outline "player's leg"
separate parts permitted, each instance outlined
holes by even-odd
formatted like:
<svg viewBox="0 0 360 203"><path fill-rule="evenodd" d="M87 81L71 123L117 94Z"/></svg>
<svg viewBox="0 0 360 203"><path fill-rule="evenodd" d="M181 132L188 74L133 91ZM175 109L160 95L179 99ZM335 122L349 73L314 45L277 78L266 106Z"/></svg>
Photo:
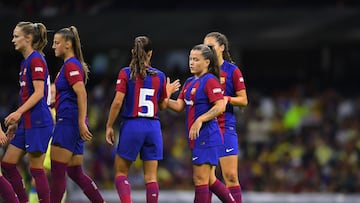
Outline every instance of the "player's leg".
<svg viewBox="0 0 360 203"><path fill-rule="evenodd" d="M60 203L62 199L66 189L66 173L68 164L70 161L73 154L72 152L62 147L54 145L51 145L51 195L50 193L52 203Z"/></svg>
<svg viewBox="0 0 360 203"><path fill-rule="evenodd" d="M226 185L235 199L237 203L241 203L242 201L242 197L241 188L238 177L238 155L230 155L232 156L227 156L220 158L220 161L223 177Z"/></svg>
<svg viewBox="0 0 360 203"><path fill-rule="evenodd" d="M0 191L0 197L6 202L10 202L19 203L19 201L16 194L11 185L8 181L3 175L0 169L0 186L1 184Z"/></svg>
<svg viewBox="0 0 360 203"><path fill-rule="evenodd" d="M132 163L132 161L124 159L117 154L116 153L114 166L115 174L115 185L120 199L122 203L130 203L132 202L131 197L131 186L129 181L128 180L128 175L129 169Z"/></svg>
<svg viewBox="0 0 360 203"><path fill-rule="evenodd" d="M157 203L159 194L159 186L157 181L157 177L158 161L163 159L163 145L161 128L159 120L143 119L143 126L146 126L146 129L143 134L144 138L144 143L141 149L140 153L140 157L144 162L143 166L144 176L144 181L146 185L146 195L147 203Z"/></svg>
<svg viewBox="0 0 360 203"><path fill-rule="evenodd" d="M20 202L21 203L29 202L28 201L28 196L25 187L23 179L17 167L17 165L23 156L25 155L26 151L14 145L10 144L7 148L2 160L1 167L4 175L10 183L12 185L13 189L17 195ZM19 137L17 134L12 141L13 144L14 141L16 145Z"/></svg>
<svg viewBox="0 0 360 203"><path fill-rule="evenodd" d="M51 137L53 127L52 125L48 127L35 128L31 128L26 130L26 143L28 154L30 167L30 172L34 180L35 184L36 191L38 195L39 202L44 202L42 203L50 202L50 189L48 179L43 165L50 137Z"/></svg>
<svg viewBox="0 0 360 203"><path fill-rule="evenodd" d="M157 181L157 177L158 161L156 160L151 160L147 161L144 161L143 167L144 173L144 179L146 186L146 198L148 203L156 203L158 202L159 190L159 186Z"/></svg>
<svg viewBox="0 0 360 203"><path fill-rule="evenodd" d="M67 170L68 176L80 187L91 202L96 203L102 203L105 201L104 200L97 186L93 180L87 175L84 172L82 167L83 159L83 155L81 154L76 154L78 155L74 155L69 163Z"/></svg>

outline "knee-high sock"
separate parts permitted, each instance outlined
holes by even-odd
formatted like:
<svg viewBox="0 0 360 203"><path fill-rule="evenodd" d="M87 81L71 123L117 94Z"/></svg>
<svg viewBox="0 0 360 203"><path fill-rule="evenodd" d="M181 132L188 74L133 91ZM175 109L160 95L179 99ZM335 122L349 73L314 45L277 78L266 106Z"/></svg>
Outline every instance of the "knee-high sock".
<svg viewBox="0 0 360 203"><path fill-rule="evenodd" d="M241 187L240 185L238 186L229 187L229 190L232 195L234 198L236 202L237 203L242 203L242 194Z"/></svg>
<svg viewBox="0 0 360 203"><path fill-rule="evenodd" d="M210 189L222 202L229 203L236 203L235 200L231 194L228 188L222 182L217 179L210 187Z"/></svg>
<svg viewBox="0 0 360 203"><path fill-rule="evenodd" d="M147 203L158 203L159 187L157 182L150 182L146 184L146 195Z"/></svg>
<svg viewBox="0 0 360 203"><path fill-rule="evenodd" d="M98 188L95 183L90 177L85 174L83 170L81 165L77 166L72 166L67 168L67 171L70 178L82 189L84 193L92 203L104 203L104 200Z"/></svg>
<svg viewBox="0 0 360 203"><path fill-rule="evenodd" d="M60 203L62 199L64 193L66 189L66 174L67 164L51 160L51 190L50 195L51 203Z"/></svg>
<svg viewBox="0 0 360 203"><path fill-rule="evenodd" d="M0 191L0 195L6 203L19 203L19 201L16 194L13 189L11 185L6 179L4 176L0 176L0 186L1 184Z"/></svg>
<svg viewBox="0 0 360 203"><path fill-rule="evenodd" d="M30 168L30 172L35 181L36 190L38 195L39 202L42 203L50 203L50 190L48 180L44 169L32 168Z"/></svg>
<svg viewBox="0 0 360 203"><path fill-rule="evenodd" d="M12 185L13 189L17 195L20 203L24 203L28 202L28 196L26 191L25 188L22 177L19 171L16 166L16 164L12 164L4 162L2 162L1 165L4 175L10 183Z"/></svg>
<svg viewBox="0 0 360 203"><path fill-rule="evenodd" d="M194 203L203 203L208 201L209 190L209 186L207 185L198 185L200 186L195 186L195 196Z"/></svg>
<svg viewBox="0 0 360 203"><path fill-rule="evenodd" d="M115 178L115 185L120 199L121 203L132 203L131 196L131 186L126 176L118 176L116 177Z"/></svg>

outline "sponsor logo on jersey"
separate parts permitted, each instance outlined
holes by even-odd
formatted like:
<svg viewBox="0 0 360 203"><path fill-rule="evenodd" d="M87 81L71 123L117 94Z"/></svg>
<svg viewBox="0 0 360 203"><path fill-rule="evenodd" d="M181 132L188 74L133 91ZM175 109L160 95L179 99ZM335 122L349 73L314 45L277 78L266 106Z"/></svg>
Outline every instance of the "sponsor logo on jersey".
<svg viewBox="0 0 360 203"><path fill-rule="evenodd" d="M35 67L35 72L43 72L43 67Z"/></svg>
<svg viewBox="0 0 360 203"><path fill-rule="evenodd" d="M75 76L80 74L79 71L72 71L68 74L71 76Z"/></svg>
<svg viewBox="0 0 360 203"><path fill-rule="evenodd" d="M119 78L116 82L116 84L120 84L121 82L121 80Z"/></svg>
<svg viewBox="0 0 360 203"><path fill-rule="evenodd" d="M240 77L239 80L240 82L244 82L244 78L242 77Z"/></svg>
<svg viewBox="0 0 360 203"><path fill-rule="evenodd" d="M211 91L213 91L213 93L221 93L222 92L221 88L215 88Z"/></svg>

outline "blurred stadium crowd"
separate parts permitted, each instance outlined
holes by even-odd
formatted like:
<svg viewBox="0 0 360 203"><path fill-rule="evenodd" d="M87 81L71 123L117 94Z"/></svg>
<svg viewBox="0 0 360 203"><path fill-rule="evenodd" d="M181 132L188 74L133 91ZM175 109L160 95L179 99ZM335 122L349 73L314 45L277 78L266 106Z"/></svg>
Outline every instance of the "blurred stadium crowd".
<svg viewBox="0 0 360 203"><path fill-rule="evenodd" d="M261 88L248 87L249 106L243 109L236 109L238 118L237 128L240 138L239 174L241 185L244 191L293 192L334 192L355 193L360 191L360 96L358 92L344 95L338 88L318 88L314 87L306 81L291 85L283 84L282 88L265 91ZM93 69L88 88L88 112L90 128L94 136L93 140L86 144L84 165L87 172L96 182L101 189L113 189L113 161L115 149L105 143L104 133L107 114L114 95L115 76L118 70L110 72L111 76L97 73L98 69ZM192 166L185 133L185 113L177 114L164 109L160 115L163 130L164 148L164 160L160 162L159 173L159 181L160 189L192 189ZM161 6L166 9L189 8L190 1L160 3L132 2L109 0L104 1L94 0L90 1L80 0L68 1L50 0L0 1L0 12L6 15L29 16L38 15L46 17L82 12L96 14L104 9L130 9ZM253 7L279 5L306 5L360 6L359 1L350 0L316 1L305 1L267 0L249 1L237 2L238 6ZM0 97L0 116L1 122L17 105L17 95L16 78L8 83L12 85L1 86ZM143 189L142 163L137 161L133 165L129 177L133 189ZM166 73L172 78L180 77L183 82L188 73L186 67L182 72L178 70ZM1 58L3 64L12 64L11 69L16 69L20 61L10 61ZM87 60L92 62L91 66L97 68L94 57ZM25 169L24 174L29 184L31 178ZM244 71L245 80L253 76ZM204 6L216 8L217 4ZM10 71L1 74L15 73ZM99 57L97 62L102 63ZM194 4L200 5L201 1Z"/></svg>
<svg viewBox="0 0 360 203"><path fill-rule="evenodd" d="M238 130L240 137L240 143L239 174L242 187L245 191L293 192L342 192L349 193L360 192L360 174L359 170L360 148L360 97L345 97L335 89L326 89L320 92L314 92L308 89L303 85L297 85L278 91L274 91L268 96L257 90L248 91L249 106L244 109L237 109L238 123ZM114 149L107 145L104 138L105 120L113 96L114 83L103 77L102 81L88 89L89 104L88 109L90 127L94 135L94 139L86 145L84 165L87 171L102 189L113 189L113 167ZM168 110L163 110L160 115L163 130L164 148L164 160L160 162L159 175L159 184L162 189L190 189L192 185L192 171L190 155L187 145L185 131L184 114L176 114ZM16 97L13 90L2 88L1 94L0 113L2 120L10 111L13 106L8 104L16 104ZM135 162L130 173L129 178L134 189L143 189L143 179L141 162Z"/></svg>

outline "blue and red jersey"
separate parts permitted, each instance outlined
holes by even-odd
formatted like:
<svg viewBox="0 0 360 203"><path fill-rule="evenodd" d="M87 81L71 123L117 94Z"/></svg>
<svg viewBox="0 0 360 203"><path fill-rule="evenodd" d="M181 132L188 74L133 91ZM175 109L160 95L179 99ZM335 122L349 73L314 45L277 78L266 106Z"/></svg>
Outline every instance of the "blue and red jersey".
<svg viewBox="0 0 360 203"><path fill-rule="evenodd" d="M239 68L235 65L227 61L224 61L224 62L221 66L220 81L224 96L229 96L234 97L236 96L236 92L242 90L246 89L243 76ZM235 129L236 125L236 121L234 113L234 106L228 103L225 112L218 117L219 126L220 126L222 133L224 133L225 129L231 128Z"/></svg>
<svg viewBox="0 0 360 203"><path fill-rule="evenodd" d="M186 122L187 130L186 128L187 135L189 135L189 131L192 125L198 117L207 112L212 108L214 102L218 100L223 99L223 96L220 83L214 75L210 73L207 73L198 78L191 77L186 80L180 93L177 99L183 99L186 105ZM197 147L213 146L220 145L222 141L220 134L220 130L216 118L211 120L203 123L200 133L199 137L195 140L189 140L189 144L190 148Z"/></svg>
<svg viewBox="0 0 360 203"><path fill-rule="evenodd" d="M131 71L130 67L125 67L119 71L118 77L116 83L116 90L125 94L125 97L123 102L121 116L124 118L129 118L144 117L148 118L159 119L158 113L159 109L158 103L163 100L167 97L166 88L166 78L165 74L161 71L155 68L151 67L147 67L149 71L155 74L150 74L148 73L144 79L138 74L135 79L130 79L130 75Z"/></svg>
<svg viewBox="0 0 360 203"><path fill-rule="evenodd" d="M44 81L44 95L37 104L36 104L28 111L23 113L18 127L28 128L49 126L53 125L53 121L51 115L48 105L50 102L50 76L49 76L47 64L43 56L37 51L33 51L30 55L21 62L21 70L19 74L19 82L20 86L19 97L19 104L23 105L35 91L33 84L33 80L40 80Z"/></svg>
<svg viewBox="0 0 360 203"><path fill-rule="evenodd" d="M65 61L63 65L57 75L55 80L56 92L56 100L55 104L56 114L56 119L61 118L72 124L78 124L78 109L77 96L75 92L72 87L75 83L80 82L84 82L84 71L81 62L75 57L71 57Z"/></svg>

